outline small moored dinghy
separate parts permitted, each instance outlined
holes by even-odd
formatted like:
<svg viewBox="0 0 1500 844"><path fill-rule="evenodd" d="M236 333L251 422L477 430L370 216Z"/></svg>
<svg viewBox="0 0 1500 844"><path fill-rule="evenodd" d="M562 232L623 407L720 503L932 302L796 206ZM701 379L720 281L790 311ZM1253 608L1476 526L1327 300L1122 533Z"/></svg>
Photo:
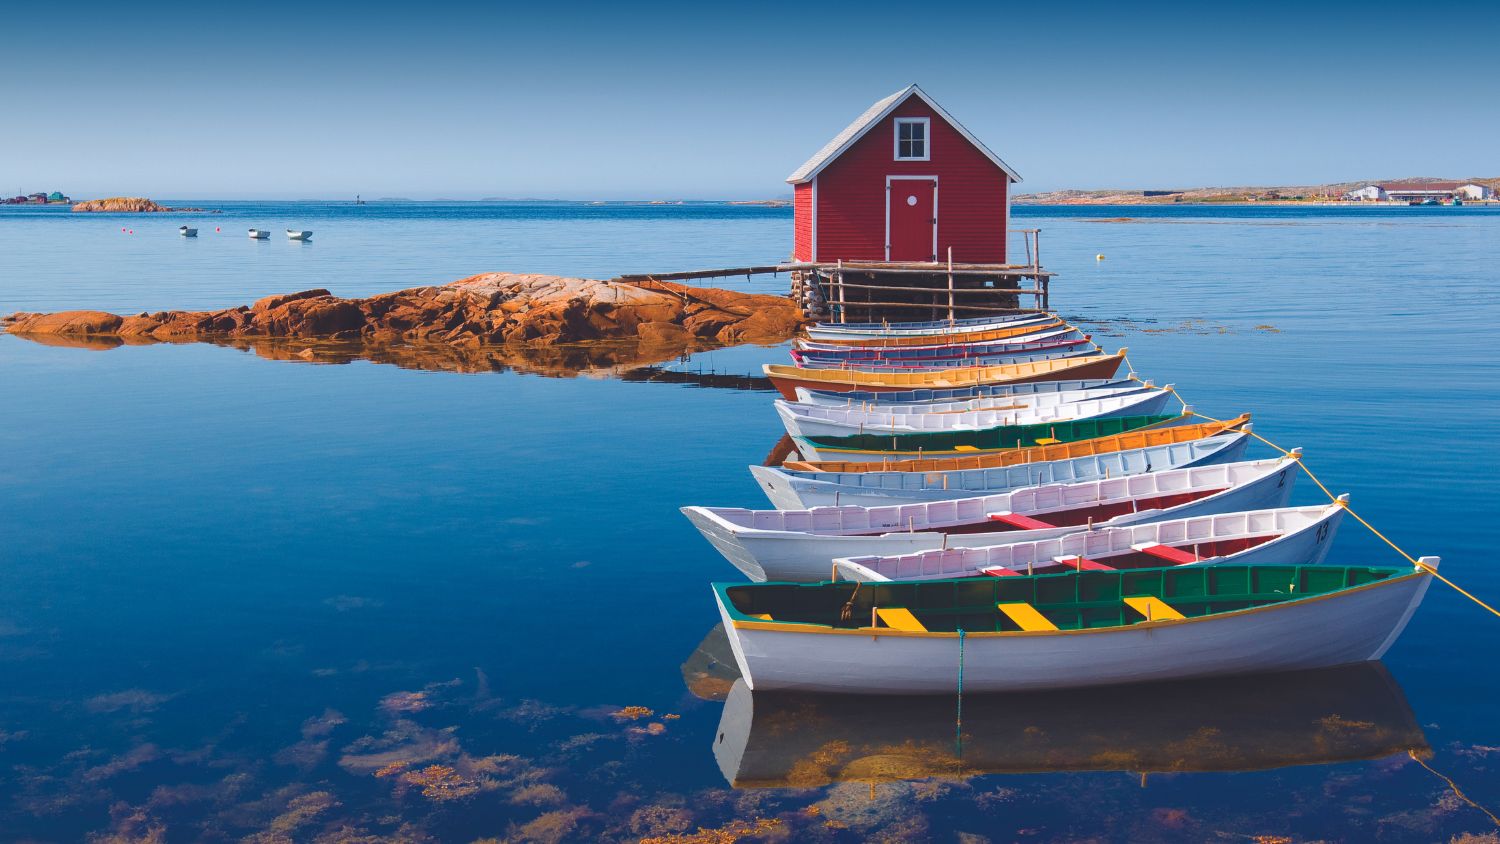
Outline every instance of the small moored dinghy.
<svg viewBox="0 0 1500 844"><path fill-rule="evenodd" d="M818 581L829 576L833 558L896 555L943 548L976 547L1064 536L1085 529L1185 518L1192 516L1285 507L1294 485L1300 453L1288 457L1188 468L1100 480L1036 486L979 497L882 507L839 506L799 510L750 510L738 508L685 507L681 511L726 558L752 580Z"/></svg>
<svg viewBox="0 0 1500 844"><path fill-rule="evenodd" d="M900 583L712 584L743 680L751 689L878 693L953 693L962 671L964 692L1041 690L1325 667L1380 659L1401 634L1429 587L1438 557L1423 557L1419 567L1393 568L1331 566L1197 566Z"/></svg>
<svg viewBox="0 0 1500 844"><path fill-rule="evenodd" d="M964 353L981 354L991 351L1004 351L1020 345L1050 341L1054 342L1077 339L1084 336L1083 332L1072 325L1060 322L1054 323L1041 323L1025 333L980 340L971 340L949 337L934 337L925 345L886 346L874 345L863 346L821 342L798 338L793 341L793 350L801 353L851 359L880 358L935 355L941 357L960 355Z"/></svg>
<svg viewBox="0 0 1500 844"><path fill-rule="evenodd" d="M951 409L924 413L888 412L884 409L836 408L777 400L774 406L789 434L837 446L837 440L862 435L897 436L892 450L913 450L912 445L904 441L908 436L919 442L931 439L935 450L950 450L957 445L985 446L969 442L960 434L971 434L973 439L983 440L982 432L1008 426L1021 426L1073 420L1161 415L1173 393L1168 389L1151 389L1068 401L1011 405L980 401L970 410L955 402ZM952 437L929 437L952 433ZM947 446L935 444L940 440Z"/></svg>
<svg viewBox="0 0 1500 844"><path fill-rule="evenodd" d="M1031 321L1023 321L1010 324L1006 327L939 335L926 334L906 335L890 335L879 338L847 339L820 338L812 337L798 342L803 349L842 348L893 348L988 342L1015 338L1072 327L1071 325L1053 316Z"/></svg>
<svg viewBox="0 0 1500 844"><path fill-rule="evenodd" d="M1118 434L1073 442L973 454L957 457L906 459L882 459L877 462L844 460L826 461L787 461L782 468L796 471L827 472L938 472L1005 467L1027 463L1051 461L1151 446L1184 442L1248 428L1251 415L1243 414L1232 419L1222 421L1198 422L1199 417L1184 415L1163 426L1137 429Z"/></svg>
<svg viewBox="0 0 1500 844"><path fill-rule="evenodd" d="M879 393L864 391L834 392L803 388L797 389L796 402L838 407L868 406L872 409L896 405L918 407L923 405L985 399L1004 399L1010 401L1023 401L1025 397L1044 393L1090 391L1097 389L1112 391L1128 388L1138 389L1152 385L1151 381L1142 381L1133 376L1119 379L1099 379L1065 380L989 385L955 389L926 389Z"/></svg>
<svg viewBox="0 0 1500 844"><path fill-rule="evenodd" d="M988 367L965 367L928 371L902 372L861 372L856 370L808 369L788 365L766 364L762 370L786 399L795 400L798 387L836 392L859 390L876 392L899 391L927 388L958 388L991 384L1103 378L1112 378L1123 364L1126 348L1112 354L1091 355Z"/></svg>
<svg viewBox="0 0 1500 844"><path fill-rule="evenodd" d="M797 365L809 368L929 368L950 368L956 366L995 365L1007 362L1021 362L1025 359L1047 359L1099 350L1090 336L1068 331L1073 335L1011 344L986 346L976 345L929 347L885 353L876 352L854 355L831 352L792 350L790 354Z"/></svg>
<svg viewBox="0 0 1500 844"><path fill-rule="evenodd" d="M1194 418L1189 407L1188 412L1179 416L1163 414L1070 419L1014 425L1005 425L979 430L902 434L877 432L840 437L793 437L797 450L804 458L820 461L836 459L871 462L932 456L937 458L990 453L1010 449L1099 438L1133 430L1178 424Z"/></svg>
<svg viewBox="0 0 1500 844"><path fill-rule="evenodd" d="M1054 314L1037 311L1002 316L920 322L884 323L819 323L806 329L810 339L822 341L855 340L878 340L892 338L947 336L1011 328L1016 326L1049 322L1058 319Z"/></svg>
<svg viewBox="0 0 1500 844"><path fill-rule="evenodd" d="M990 468L924 472L835 472L799 471L767 466L750 466L750 471L773 505L779 509L802 509L849 504L867 507L955 499L1008 491L1027 486L1108 478L1242 460L1251 434L1246 430L1186 441L1047 461L1030 462Z"/></svg>
<svg viewBox="0 0 1500 844"><path fill-rule="evenodd" d="M184 225L179 227L179 234L184 237L194 238L197 237L198 229Z"/></svg>
<svg viewBox="0 0 1500 844"><path fill-rule="evenodd" d="M254 228L250 228L248 231L248 235L251 239L262 240L268 239L270 232L267 230L262 230Z"/></svg>
<svg viewBox="0 0 1500 844"><path fill-rule="evenodd" d="M285 231L287 236L291 241L309 241L313 234L313 231L301 230L293 230L289 229Z"/></svg>
<svg viewBox="0 0 1500 844"><path fill-rule="evenodd" d="M952 548L897 556L840 558L833 562L838 579L873 582L947 579L967 577L999 577L1067 570L1115 570L1182 565L1314 565L1324 562L1348 502L1346 496L1329 505L1220 514L1077 532L1062 537L975 548Z"/></svg>

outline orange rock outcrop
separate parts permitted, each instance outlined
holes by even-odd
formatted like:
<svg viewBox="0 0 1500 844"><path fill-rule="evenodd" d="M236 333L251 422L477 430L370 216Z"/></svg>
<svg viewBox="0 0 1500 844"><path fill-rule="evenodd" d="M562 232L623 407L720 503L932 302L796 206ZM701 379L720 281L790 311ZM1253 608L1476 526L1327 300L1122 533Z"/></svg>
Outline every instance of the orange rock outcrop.
<svg viewBox="0 0 1500 844"><path fill-rule="evenodd" d="M115 197L102 199L84 201L76 203L70 208L74 212L126 212L133 213L156 212L164 212L178 210L197 210L195 209L176 209L160 205L149 199L140 197Z"/></svg>
<svg viewBox="0 0 1500 844"><path fill-rule="evenodd" d="M170 311L123 316L97 311L13 314L1 321L12 334L67 337L117 337L125 342L180 341L262 337L374 341L434 341L451 344L545 344L632 338L643 344L680 347L747 342L776 342L792 336L804 321L790 298L658 282L640 285L532 274L486 273L439 286L420 287L364 298L340 298L323 289L265 297L251 305L215 311Z"/></svg>

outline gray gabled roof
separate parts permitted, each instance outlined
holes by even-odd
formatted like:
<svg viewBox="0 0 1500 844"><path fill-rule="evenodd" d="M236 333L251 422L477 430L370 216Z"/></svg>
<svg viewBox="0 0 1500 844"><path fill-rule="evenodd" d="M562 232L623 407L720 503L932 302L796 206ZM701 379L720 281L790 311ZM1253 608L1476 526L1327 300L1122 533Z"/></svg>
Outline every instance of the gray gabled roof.
<svg viewBox="0 0 1500 844"><path fill-rule="evenodd" d="M951 115L916 85L916 83L876 102L787 178L787 182L795 184L808 182L911 96L917 96L1010 177L1011 182L1021 182L1021 176L990 150Z"/></svg>

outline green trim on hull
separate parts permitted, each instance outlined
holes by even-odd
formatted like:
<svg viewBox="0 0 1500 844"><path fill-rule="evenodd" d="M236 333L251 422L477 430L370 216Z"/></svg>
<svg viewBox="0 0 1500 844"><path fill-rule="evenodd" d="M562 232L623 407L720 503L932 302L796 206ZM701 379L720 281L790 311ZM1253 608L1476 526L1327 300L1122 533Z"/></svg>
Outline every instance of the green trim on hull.
<svg viewBox="0 0 1500 844"><path fill-rule="evenodd" d="M802 624L856 630L868 626L872 607L908 609L929 632L1014 632L1022 629L1010 617L996 609L998 603L1023 603L1032 606L1061 631L1130 626L1147 620L1127 605L1124 599L1145 596L1158 598L1189 619L1311 598L1411 574L1414 569L1316 565L1214 565L975 578L906 582L852 583L847 581L814 583L713 584L733 621L758 622L763 613L779 624ZM843 620L846 602L853 604L847 620Z"/></svg>
<svg viewBox="0 0 1500 844"><path fill-rule="evenodd" d="M1139 415L1021 425L1008 425L972 431L901 434L861 434L842 437L807 437L801 438L821 451L907 452L928 454L955 451L961 449L996 450L1036 446L1039 439L1048 438L1064 443L1115 435L1181 418L1175 415Z"/></svg>

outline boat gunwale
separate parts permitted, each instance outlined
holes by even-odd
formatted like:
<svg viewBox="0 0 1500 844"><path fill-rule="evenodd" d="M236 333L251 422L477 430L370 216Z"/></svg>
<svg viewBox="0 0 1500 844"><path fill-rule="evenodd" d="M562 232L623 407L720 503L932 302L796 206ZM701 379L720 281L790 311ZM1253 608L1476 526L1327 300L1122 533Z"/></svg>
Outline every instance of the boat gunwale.
<svg viewBox="0 0 1500 844"><path fill-rule="evenodd" d="M963 638L1039 637L1086 634L1121 633L1145 629L1150 630L1159 628L1234 617L1291 606L1308 604L1422 577L1431 577L1432 573L1419 566L1414 566L1407 573L1319 594L1263 605L1186 618L1144 620L1127 625L1107 627L1029 631L962 631ZM728 597L727 590L734 587L779 585L806 586L822 586L853 581L824 581L818 584L810 584L785 581L770 581L756 584L715 582L711 584L728 620L737 629L770 632L804 633L822 635L889 636L910 638L955 639L961 635L959 631L906 631L880 627L840 628L814 622L764 621L748 617L738 609ZM1404 571L1404 567L1346 566L1344 568L1365 568L1394 572ZM949 581L973 581L973 577L923 581L927 584L937 584ZM1037 575L1032 577L1077 576L1076 572L1057 575ZM1309 568L1332 568L1328 566L1305 566ZM1153 569L1136 569L1141 573Z"/></svg>

